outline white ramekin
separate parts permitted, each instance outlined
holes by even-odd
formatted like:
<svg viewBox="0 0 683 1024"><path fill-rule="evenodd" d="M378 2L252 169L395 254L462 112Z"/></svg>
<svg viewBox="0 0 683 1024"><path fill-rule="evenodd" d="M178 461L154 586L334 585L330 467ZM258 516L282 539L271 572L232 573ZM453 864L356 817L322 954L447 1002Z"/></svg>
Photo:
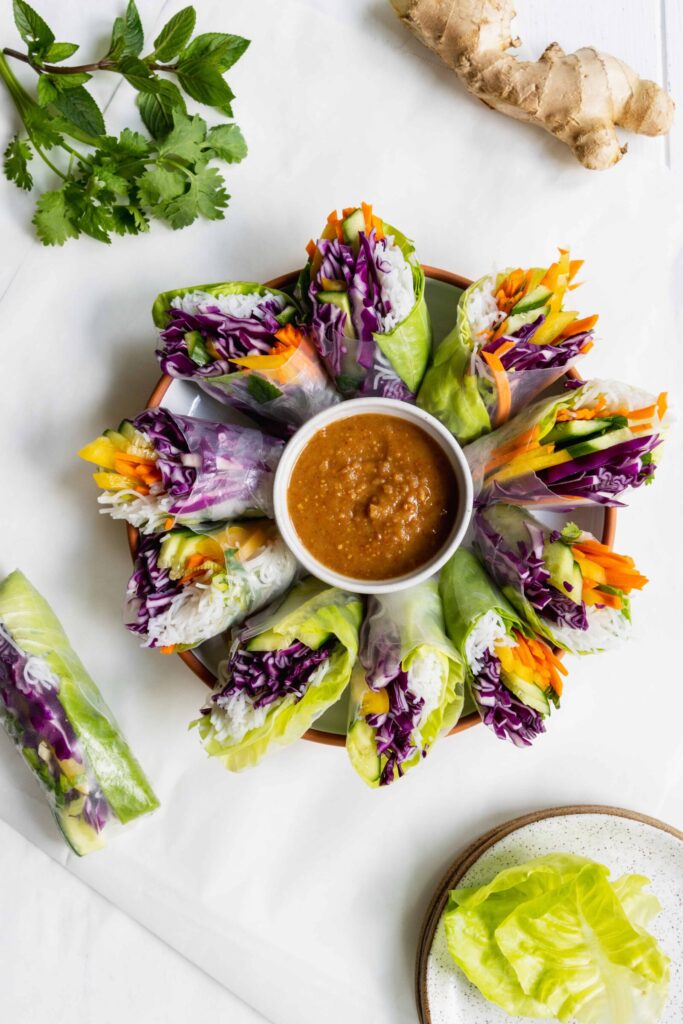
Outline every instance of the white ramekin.
<svg viewBox="0 0 683 1024"><path fill-rule="evenodd" d="M303 425L289 441L279 463L274 480L274 505L276 522L284 540L303 567L310 573L326 583L356 593L388 593L409 587L427 579L439 570L462 542L471 517L473 502L473 490L470 470L459 444L444 426L431 415L413 405L398 400L379 398L362 398L344 402L320 413ZM347 418L369 414L382 414L394 416L417 425L437 442L449 460L455 474L458 490L458 503L449 537L443 546L431 560L409 574L386 580L359 580L338 573L318 561L302 543L289 516L287 494L292 472L299 456L314 434L331 423Z"/></svg>

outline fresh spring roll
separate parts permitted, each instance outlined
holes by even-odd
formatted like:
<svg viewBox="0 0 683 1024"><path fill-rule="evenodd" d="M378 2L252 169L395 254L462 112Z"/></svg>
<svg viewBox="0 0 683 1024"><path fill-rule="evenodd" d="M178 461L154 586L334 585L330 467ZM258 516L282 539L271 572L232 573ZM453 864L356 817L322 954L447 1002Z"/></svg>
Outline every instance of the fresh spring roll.
<svg viewBox="0 0 683 1024"><path fill-rule="evenodd" d="M165 533L142 538L137 552L134 570L128 585L128 628L142 637L145 646L159 648L165 653L189 649L217 635L282 594L292 583L298 571L297 562L281 538L274 523L267 519L225 525L199 533L188 529L175 529Z"/></svg>
<svg viewBox="0 0 683 1024"><path fill-rule="evenodd" d="M501 503L478 510L474 520L475 543L487 569L506 597L532 628L556 646L578 654L586 654L608 649L628 637L631 630L629 593L647 584L647 578L639 573L630 557L618 554L571 522L560 531L551 529L520 508Z"/></svg>
<svg viewBox="0 0 683 1024"><path fill-rule="evenodd" d="M372 787L388 785L422 760L439 737L449 731L459 718L464 702L464 664L446 635L437 581L431 580L406 590L370 597L360 636L360 656L352 674L350 720L346 746L352 765L364 781Z"/></svg>
<svg viewBox="0 0 683 1024"><path fill-rule="evenodd" d="M78 856L102 848L117 824L124 824L158 807L158 801L97 688L71 646L52 609L20 571L14 571L0 585L0 719L41 786L64 837Z"/></svg>
<svg viewBox="0 0 683 1024"><path fill-rule="evenodd" d="M257 418L277 422L293 430L321 411L337 403L339 399L305 330L294 325L298 312L291 298L282 292L249 282L230 282L175 290L161 294L156 300L153 309L154 322L160 329L160 343L157 354L162 370L173 377L193 380L213 397Z"/></svg>
<svg viewBox="0 0 683 1024"><path fill-rule="evenodd" d="M175 414L164 408L147 409L132 421L124 420L117 431L109 430L79 452L80 457L99 466L93 478L103 492L99 499L103 511L115 519L122 519L146 534L170 528L174 525L188 526L237 518L273 515L273 486L274 474L283 449L283 442L253 429L234 424L220 424Z"/></svg>
<svg viewBox="0 0 683 1024"><path fill-rule="evenodd" d="M506 739L518 746L529 746L544 729L552 706L558 706L566 669L546 643L533 637L509 603L491 581L475 555L459 548L442 570L440 584L447 633L465 661L471 694L484 723L501 739Z"/></svg>
<svg viewBox="0 0 683 1024"><path fill-rule="evenodd" d="M371 206L362 203L361 208L345 208L341 218L333 210L319 239L308 244L309 263L302 274L299 287L311 305L311 318L314 341L338 389L344 397L376 396L413 401L430 358L432 333L425 297L425 278L411 242L397 230L373 215Z"/></svg>
<svg viewBox="0 0 683 1024"><path fill-rule="evenodd" d="M202 716L196 723L208 754L219 758L228 770L237 771L256 765L271 749L287 745L300 738L321 714L341 697L349 681L358 650L358 636L362 615L362 605L358 596L328 586L309 576L294 586L284 600L250 619L237 634L227 660L219 667L220 684L202 710Z"/></svg>
<svg viewBox="0 0 683 1024"><path fill-rule="evenodd" d="M583 261L570 261L568 252L560 249L560 260L547 268L517 269L487 276L472 284L460 297L455 327L439 346L432 366L427 373L418 397L418 404L443 422L462 444L467 444L505 422L561 377L577 358L592 347L596 315L579 320L579 313L563 309L572 280Z"/></svg>
<svg viewBox="0 0 683 1024"><path fill-rule="evenodd" d="M479 504L499 501L517 505L567 509L588 505L618 506L624 503L617 500L623 492L652 481L656 466L656 450L661 443L666 409L666 394L656 397L639 389L612 380L593 380L561 395L542 399L490 434L469 445L465 450Z"/></svg>

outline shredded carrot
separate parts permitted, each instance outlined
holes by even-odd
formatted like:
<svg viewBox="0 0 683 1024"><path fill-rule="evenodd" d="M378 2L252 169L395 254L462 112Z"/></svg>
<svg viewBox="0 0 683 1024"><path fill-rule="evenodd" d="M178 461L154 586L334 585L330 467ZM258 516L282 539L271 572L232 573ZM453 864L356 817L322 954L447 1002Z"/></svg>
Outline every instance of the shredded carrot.
<svg viewBox="0 0 683 1024"><path fill-rule="evenodd" d="M619 554L597 540L588 539L571 546L571 550L581 569L584 580L584 592L594 590L595 584L609 586L627 593L634 589L641 590L649 580L636 569L634 560L628 556Z"/></svg>
<svg viewBox="0 0 683 1024"><path fill-rule="evenodd" d="M650 419L654 416L656 409L656 405L654 404L649 406L627 412L627 417L630 419Z"/></svg>
<svg viewBox="0 0 683 1024"><path fill-rule="evenodd" d="M385 237L384 228L382 220L378 217L373 215L372 220L372 225L374 228L376 233L376 237L378 241L383 239Z"/></svg>
<svg viewBox="0 0 683 1024"><path fill-rule="evenodd" d="M592 330L598 320L598 314L594 315L575 321L568 325L559 335L559 339L567 339L576 335Z"/></svg>
<svg viewBox="0 0 683 1024"><path fill-rule="evenodd" d="M364 219L365 236L369 236L372 229L372 206L362 201L361 208Z"/></svg>
<svg viewBox="0 0 683 1024"><path fill-rule="evenodd" d="M566 407L562 407L558 412L556 416L556 422L566 422L576 420L589 420L600 417L606 409L607 402L604 395L600 395L592 408L586 408L574 409Z"/></svg>
<svg viewBox="0 0 683 1024"><path fill-rule="evenodd" d="M166 530L170 530L174 525L174 520L172 517L168 517L164 522L164 529Z"/></svg>
<svg viewBox="0 0 683 1024"><path fill-rule="evenodd" d="M571 260L569 266L569 281L571 282L585 262L584 260Z"/></svg>
<svg viewBox="0 0 683 1024"><path fill-rule="evenodd" d="M591 350L594 346L593 342L589 340L584 344L580 350L581 354L585 354Z"/></svg>
<svg viewBox="0 0 683 1024"><path fill-rule="evenodd" d="M161 646L159 649L162 654L172 654L175 650L176 645L167 645L165 646Z"/></svg>
<svg viewBox="0 0 683 1024"><path fill-rule="evenodd" d="M291 323L279 329L274 336L278 340L278 344L272 350L274 353L296 348L300 345L302 338L302 332Z"/></svg>
<svg viewBox="0 0 683 1024"><path fill-rule="evenodd" d="M663 419L666 413L668 405L667 400L668 397L666 392L662 392L658 397L657 402L657 412L661 421Z"/></svg>
<svg viewBox="0 0 683 1024"><path fill-rule="evenodd" d="M310 239L306 246L306 251L309 259L313 259L313 257L316 251L317 246L313 239Z"/></svg>
<svg viewBox="0 0 683 1024"><path fill-rule="evenodd" d="M348 217L349 216L354 212L356 208L354 207L346 207L348 208L343 208L342 213L344 218Z"/></svg>
<svg viewBox="0 0 683 1024"><path fill-rule="evenodd" d="M494 426L497 427L508 420L511 410L511 392L508 374L500 359L501 349L509 350L510 347L514 347L514 343L502 345L496 353L482 351L482 356L489 366L497 392L498 398Z"/></svg>

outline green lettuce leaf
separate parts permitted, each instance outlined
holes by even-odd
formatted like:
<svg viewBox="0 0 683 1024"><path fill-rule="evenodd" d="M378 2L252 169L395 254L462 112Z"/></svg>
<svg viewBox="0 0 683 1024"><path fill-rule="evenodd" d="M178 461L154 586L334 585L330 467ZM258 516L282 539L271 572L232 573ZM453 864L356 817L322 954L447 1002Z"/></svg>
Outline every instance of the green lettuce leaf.
<svg viewBox="0 0 683 1024"><path fill-rule="evenodd" d="M327 670L320 680L309 687L303 697L296 703L289 697L272 705L264 723L249 731L237 744L219 740L209 717L205 716L190 724L197 726L208 755L219 758L228 771L237 771L256 765L273 748L285 746L299 739L322 713L341 697L349 681L358 652L358 635L362 618L362 604L358 596L330 587L310 577L291 588L283 602L252 618L250 630L241 635L249 650L276 650L288 647L297 639L315 651L332 636L338 641L327 663Z"/></svg>
<svg viewBox="0 0 683 1024"><path fill-rule="evenodd" d="M488 885L451 891L444 921L449 951L458 965L486 998L503 1008L508 1014L586 1024L654 1024L665 1004L668 984L668 960L653 937L643 930L660 908L656 897L642 891L649 880L633 874L609 883L609 869L585 858L557 852L500 872Z"/></svg>
<svg viewBox="0 0 683 1024"><path fill-rule="evenodd" d="M454 435L461 444L467 444L491 430L492 426L486 406L479 392L477 376L471 372L471 363L475 345L468 319L464 312L471 292L480 285L480 280L471 285L459 298L455 326L439 345L432 365L426 374L417 399L417 404L440 420Z"/></svg>
<svg viewBox="0 0 683 1024"><path fill-rule="evenodd" d="M425 275L415 256L415 250L411 241L393 226L385 223L385 232L393 238L411 267L415 294L415 304L408 316L391 331L386 333L374 333L373 338L381 351L387 358L396 372L413 393L417 392L428 364L432 346L432 327L425 296Z"/></svg>
<svg viewBox="0 0 683 1024"><path fill-rule="evenodd" d="M454 554L441 571L439 586L443 607L447 635L463 656L467 639L479 618L488 612L493 611L499 614L509 631L514 628L525 633L529 632L511 605L491 580L477 558L468 550L460 548Z"/></svg>
<svg viewBox="0 0 683 1024"><path fill-rule="evenodd" d="M273 295L283 297L289 305L297 306L292 296L281 291L267 287L255 282L232 281L209 284L199 284L167 291L159 294L155 300L152 309L152 315L154 323L159 329L164 329L169 323L168 311L174 298L198 291L207 293L211 295L256 294L263 296Z"/></svg>
<svg viewBox="0 0 683 1024"><path fill-rule="evenodd" d="M417 586L391 594L377 596L369 601L367 615L372 625L369 650L364 653L369 657L386 655L387 638L397 636L397 653L403 670L409 673L416 660L430 654L438 661L441 677L440 702L427 717L414 740L416 748L415 756L401 765L404 772L417 765L436 740L451 729L459 719L464 703L464 663L446 635L437 581L430 580ZM385 760L378 755L374 730L368 725L362 712L362 702L369 690L363 668L358 662L352 676L349 726L346 747L351 763L362 779L373 788L379 785L379 779Z"/></svg>
<svg viewBox="0 0 683 1024"><path fill-rule="evenodd" d="M139 764L130 750L101 694L71 646L63 629L49 605L21 572L16 570L0 584L0 620L21 650L44 660L59 681L59 700L84 749L102 790L118 819L125 823L156 808L159 804Z"/></svg>

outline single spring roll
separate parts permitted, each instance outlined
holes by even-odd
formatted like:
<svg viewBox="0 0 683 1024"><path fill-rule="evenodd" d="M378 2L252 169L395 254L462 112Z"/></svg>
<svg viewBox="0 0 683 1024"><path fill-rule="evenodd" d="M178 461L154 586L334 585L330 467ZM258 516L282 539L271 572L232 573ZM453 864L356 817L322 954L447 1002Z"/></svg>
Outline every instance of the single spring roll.
<svg viewBox="0 0 683 1024"><path fill-rule="evenodd" d="M20 571L14 571L0 585L0 716L2 723L41 786L64 837L78 856L102 848L117 824L125 824L158 807L158 801L97 688L80 661L49 605Z"/></svg>
<svg viewBox="0 0 683 1024"><path fill-rule="evenodd" d="M559 706L563 677L568 672L546 643L533 637L509 603L491 581L475 556L465 549L459 549L442 570L440 584L447 633L464 659L472 697L484 722L499 738L508 740L518 746L529 746L545 729L545 721L553 706Z"/></svg>
<svg viewBox="0 0 683 1024"><path fill-rule="evenodd" d="M649 581L637 571L633 559L617 553L574 524L569 522L561 531L550 529L524 510L510 505L497 504L478 510L474 520L475 544L487 569L505 596L532 628L556 646L577 654L595 653L612 647L630 636L631 624L629 593L643 587Z"/></svg>
<svg viewBox="0 0 683 1024"><path fill-rule="evenodd" d="M174 525L188 526L237 518L273 515L273 476L283 449L283 442L253 429L234 424L221 424L179 415L160 407L146 410L132 421L124 420L116 431L109 430L79 452L79 457L100 467L92 477L103 491L98 500L103 512L115 519L123 519L146 534L170 528Z"/></svg>
<svg viewBox="0 0 683 1024"><path fill-rule="evenodd" d="M568 509L589 505L620 506L618 495L652 481L665 422L666 394L656 397L639 389L612 380L592 380L561 395L540 400L494 432L468 446L465 451L479 503L504 502L516 505Z"/></svg>
<svg viewBox="0 0 683 1024"><path fill-rule="evenodd" d="M202 716L196 723L208 754L219 758L228 770L237 771L256 765L272 749L290 744L301 737L320 715L341 697L349 681L357 654L362 605L358 596L330 587L310 577L294 586L284 600L247 621L234 640L229 657L220 667L220 684L202 709Z"/></svg>
<svg viewBox="0 0 683 1024"><path fill-rule="evenodd" d="M593 345L593 330L598 318L594 315L579 320L579 313L563 309L573 278L583 261L570 261L568 252L560 249L560 260L547 268L516 269L486 276L473 284L460 296L455 327L441 343L419 393L417 404L441 420L462 444L467 444L505 422L551 385Z"/></svg>
<svg viewBox="0 0 683 1024"><path fill-rule="evenodd" d="M297 562L281 538L274 523L266 519L229 524L199 533L188 529L175 529L167 533L142 538L128 586L128 628L142 637L145 646L159 648L165 653L187 650L217 635L282 594L292 583L298 571Z"/></svg>
<svg viewBox="0 0 683 1024"><path fill-rule="evenodd" d="M437 581L431 580L409 589L370 597L361 632L359 660L354 668L351 685L350 721L346 746L352 765L363 780L372 787L388 785L422 760L436 740L450 730L459 718L464 702L464 664L446 635Z"/></svg>
<svg viewBox="0 0 683 1024"><path fill-rule="evenodd" d="M371 206L362 203L361 208L346 208L340 218L333 210L319 240L308 244L309 262L301 277L299 285L303 300L310 303L312 328L314 341L338 389L344 397L379 396L410 401L414 399L426 369L431 352L432 332L425 297L425 275L417 260L412 243L397 230L373 215Z"/></svg>
<svg viewBox="0 0 683 1024"><path fill-rule="evenodd" d="M153 309L153 318L160 331L160 343L157 354L162 370L173 377L193 380L213 397L261 420L273 421L293 430L321 411L337 403L339 399L305 329L294 325L298 312L291 298L282 292L249 282L230 282L175 290L161 294L156 300Z"/></svg>

